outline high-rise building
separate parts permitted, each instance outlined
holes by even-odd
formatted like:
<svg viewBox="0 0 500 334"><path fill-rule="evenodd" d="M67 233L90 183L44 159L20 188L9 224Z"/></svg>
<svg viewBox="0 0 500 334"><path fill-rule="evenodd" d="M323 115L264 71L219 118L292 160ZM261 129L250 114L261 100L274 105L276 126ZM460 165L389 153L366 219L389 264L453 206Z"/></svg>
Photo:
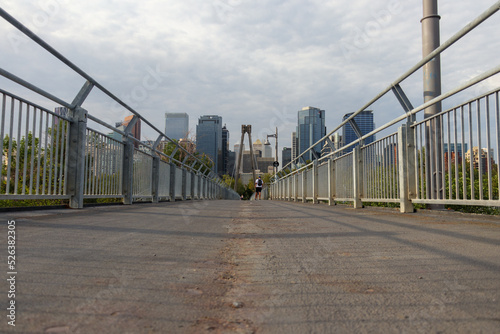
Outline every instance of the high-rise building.
<svg viewBox="0 0 500 334"><path fill-rule="evenodd" d="M298 148L297 152L299 156L310 147L326 135L325 118L325 111L314 107L306 107L299 111L298 112L298 124L297 128ZM321 155L322 144L318 144L312 149L316 152L318 157ZM306 160L314 160L314 155L309 151L302 157Z"/></svg>
<svg viewBox="0 0 500 334"><path fill-rule="evenodd" d="M296 159L298 155L297 153L298 151L298 141L297 134L296 132L292 132L291 137L291 145L292 143L291 152L291 159L292 161Z"/></svg>
<svg viewBox="0 0 500 334"><path fill-rule="evenodd" d="M357 115L353 118L357 125L362 135L364 135L374 130L375 129L375 125L373 116L373 112L370 110L364 110ZM343 126L342 135L343 144L346 145L358 139L358 137L355 131L349 122ZM375 135L372 135L364 140L364 144L366 145L375 141ZM359 145L359 143L350 147L344 151L344 153L351 152L355 146ZM350 117L354 113L348 113L343 116L343 121Z"/></svg>
<svg viewBox="0 0 500 334"><path fill-rule="evenodd" d="M268 145L264 144L264 146L262 156L265 158L272 158L273 156L273 150L271 146L272 145Z"/></svg>
<svg viewBox="0 0 500 334"><path fill-rule="evenodd" d="M287 147L283 147L282 152L282 161L281 165L283 169L287 164L291 162L292 150L291 148Z"/></svg>
<svg viewBox="0 0 500 334"><path fill-rule="evenodd" d="M221 160L221 165L219 169L220 171L219 173L222 175L228 174L229 170L228 171L229 151L229 130L227 129L225 123L222 129L222 139Z"/></svg>
<svg viewBox="0 0 500 334"><path fill-rule="evenodd" d="M189 130L189 117L187 113L165 113L165 133L169 138L178 140L187 138Z"/></svg>
<svg viewBox="0 0 500 334"><path fill-rule="evenodd" d="M219 167L222 156L222 117L215 115L206 115L200 117L196 129L196 146L198 152L206 154L214 163L213 170L220 172L219 171Z"/></svg>

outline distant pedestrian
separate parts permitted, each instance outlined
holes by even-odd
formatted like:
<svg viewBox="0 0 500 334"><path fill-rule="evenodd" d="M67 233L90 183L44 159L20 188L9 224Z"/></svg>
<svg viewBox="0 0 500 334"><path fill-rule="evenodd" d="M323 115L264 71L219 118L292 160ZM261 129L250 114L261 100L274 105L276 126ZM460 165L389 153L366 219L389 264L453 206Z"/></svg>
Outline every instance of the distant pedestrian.
<svg viewBox="0 0 500 334"><path fill-rule="evenodd" d="M260 201L261 197L261 193L263 186L263 182L261 178L261 176L259 176L257 180L256 178L255 185L256 194L255 198L256 200L259 199Z"/></svg>

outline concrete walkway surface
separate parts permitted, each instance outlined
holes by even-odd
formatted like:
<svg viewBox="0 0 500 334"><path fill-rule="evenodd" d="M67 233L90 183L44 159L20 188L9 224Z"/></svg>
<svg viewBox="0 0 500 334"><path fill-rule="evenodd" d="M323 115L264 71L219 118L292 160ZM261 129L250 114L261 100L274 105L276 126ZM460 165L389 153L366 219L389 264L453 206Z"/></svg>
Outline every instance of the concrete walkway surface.
<svg viewBox="0 0 500 334"><path fill-rule="evenodd" d="M1 213L1 260L3 270L0 333L15 333L500 333L500 218L438 211L403 214L390 209L370 208L356 210L347 206L329 206L275 201L188 201L171 203L92 207L79 210L50 210ZM8 274L8 240L9 230L15 230L15 274ZM9 306L15 301L15 327L9 325ZM15 290L15 298L7 297L12 286ZM15 275L14 286L8 279ZM7 225L15 220L15 229Z"/></svg>

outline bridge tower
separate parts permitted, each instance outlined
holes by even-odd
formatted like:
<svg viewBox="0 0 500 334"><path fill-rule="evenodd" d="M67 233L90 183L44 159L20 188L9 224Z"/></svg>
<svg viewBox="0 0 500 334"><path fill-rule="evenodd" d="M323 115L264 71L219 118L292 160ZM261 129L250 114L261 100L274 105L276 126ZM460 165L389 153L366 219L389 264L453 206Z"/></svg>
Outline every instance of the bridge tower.
<svg viewBox="0 0 500 334"><path fill-rule="evenodd" d="M248 134L251 159L252 170L253 178L254 182L256 179L256 164L255 157L253 151L253 146L251 136L251 125L242 125L242 131L239 150L237 159L235 164L236 166L235 180L234 189L236 192L237 188L237 182L240 176L240 167L242 164L243 149L244 137L245 133Z"/></svg>

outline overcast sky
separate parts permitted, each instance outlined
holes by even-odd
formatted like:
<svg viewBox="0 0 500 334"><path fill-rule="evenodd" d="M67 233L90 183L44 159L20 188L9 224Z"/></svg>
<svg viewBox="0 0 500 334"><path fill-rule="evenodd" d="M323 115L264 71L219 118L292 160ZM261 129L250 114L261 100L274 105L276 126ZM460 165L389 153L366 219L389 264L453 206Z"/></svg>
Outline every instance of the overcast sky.
<svg viewBox="0 0 500 334"><path fill-rule="evenodd" d="M290 136L297 123L297 111L308 105L326 110L327 131L332 130L346 113L356 111L421 59L421 36L422 0L278 0L274 1L252 0L82 0L0 0L0 6L63 54L113 93L124 100L163 131L165 112L187 112L190 117L190 129L194 135L198 118L202 115L221 115L230 132L231 150L240 137L242 124L252 124L254 141L279 129L279 147L290 146ZM84 81L24 38L4 21L0 19L0 67L33 82L71 103ZM500 17L498 13L442 56L443 92L498 64ZM497 1L491 0L439 0L442 43ZM89 112L111 124L129 115L95 90L84 105ZM373 106L377 127L403 113L392 95ZM422 103L422 73L418 72L402 85L415 107ZM463 96L469 98L480 92L499 86L498 75ZM21 93L25 91L0 77L0 87ZM145 127L142 139L156 139L155 133ZM45 107L53 109L56 105L39 100Z"/></svg>

